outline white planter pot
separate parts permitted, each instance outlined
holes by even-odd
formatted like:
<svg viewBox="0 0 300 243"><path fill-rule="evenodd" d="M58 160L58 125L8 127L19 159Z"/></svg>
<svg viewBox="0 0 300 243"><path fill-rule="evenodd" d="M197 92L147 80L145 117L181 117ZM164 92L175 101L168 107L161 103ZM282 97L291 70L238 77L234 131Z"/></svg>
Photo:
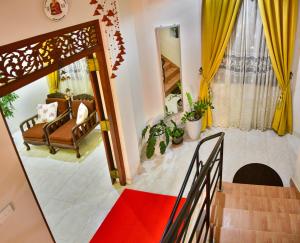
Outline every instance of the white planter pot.
<svg viewBox="0 0 300 243"><path fill-rule="evenodd" d="M187 133L189 137L193 140L196 140L200 138L201 131L202 119L195 121L187 121L186 126Z"/></svg>

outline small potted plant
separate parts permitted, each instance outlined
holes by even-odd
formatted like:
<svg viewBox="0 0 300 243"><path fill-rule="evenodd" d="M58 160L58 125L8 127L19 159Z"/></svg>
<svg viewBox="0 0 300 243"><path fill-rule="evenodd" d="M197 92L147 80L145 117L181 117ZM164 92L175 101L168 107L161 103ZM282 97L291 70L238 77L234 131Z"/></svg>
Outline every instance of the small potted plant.
<svg viewBox="0 0 300 243"><path fill-rule="evenodd" d="M204 113L208 108L209 107L213 109L211 102L203 101L198 101L194 102L190 93L187 92L186 95L188 102L190 110L185 112L182 118L182 123L186 123L186 126L187 132L189 136L192 140L196 140L200 137L201 129L201 119Z"/></svg>
<svg viewBox="0 0 300 243"><path fill-rule="evenodd" d="M171 121L173 125L173 129L172 127L170 134L172 138L172 144L177 145L181 144L183 142L184 130L183 128L177 126L177 125L172 119Z"/></svg>
<svg viewBox="0 0 300 243"><path fill-rule="evenodd" d="M155 154L163 154L165 153L170 141L170 129L163 120L160 120L160 122L152 126L148 125L143 129L142 136L143 140L146 136L148 130L149 131L149 135L147 140L146 155L149 160Z"/></svg>

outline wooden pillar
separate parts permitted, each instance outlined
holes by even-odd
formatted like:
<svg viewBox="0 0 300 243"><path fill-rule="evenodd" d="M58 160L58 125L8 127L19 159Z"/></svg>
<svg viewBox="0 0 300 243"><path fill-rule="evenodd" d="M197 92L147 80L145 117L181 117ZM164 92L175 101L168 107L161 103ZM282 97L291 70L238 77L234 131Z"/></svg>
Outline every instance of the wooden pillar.
<svg viewBox="0 0 300 243"><path fill-rule="evenodd" d="M94 71L90 71L90 77L93 90L95 98L97 111L99 116L100 122L106 120L104 108L102 102L99 84L97 75L96 70L92 70ZM101 129L102 138L103 140L106 153L107 163L108 163L109 171L112 172L116 170L112 151L111 147L110 142L108 131L103 131L105 130ZM116 180L110 173L112 183L113 185L116 181ZM93 59L93 55L89 55L88 59Z"/></svg>
<svg viewBox="0 0 300 243"><path fill-rule="evenodd" d="M110 79L105 55L104 46L100 29L100 25L96 30L97 34L97 38L99 42L99 47L96 51L96 57L98 64L100 70L99 71L101 82L102 89L104 98L107 116L108 122L109 120L111 137L114 155L116 162L120 183L122 185L126 185L126 177L125 173L124 160L121 145L120 134L118 129L118 125L116 113L114 103L112 89L110 82Z"/></svg>

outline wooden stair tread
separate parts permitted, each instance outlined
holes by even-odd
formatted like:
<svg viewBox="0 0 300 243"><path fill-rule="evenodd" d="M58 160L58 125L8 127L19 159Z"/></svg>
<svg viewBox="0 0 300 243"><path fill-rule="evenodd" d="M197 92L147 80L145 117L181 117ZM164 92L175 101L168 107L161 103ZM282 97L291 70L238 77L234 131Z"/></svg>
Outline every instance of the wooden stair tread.
<svg viewBox="0 0 300 243"><path fill-rule="evenodd" d="M232 208L248 210L263 211L275 212L280 213L289 213L300 214L300 200L296 199L284 198L273 198L254 196L244 196L242 197L238 195L232 194L228 194L220 192L216 192L216 199L215 204L223 208Z"/></svg>
<svg viewBox="0 0 300 243"><path fill-rule="evenodd" d="M179 75L180 78L180 70L177 68L170 68L169 70L165 72L165 79L168 80L172 79L174 76Z"/></svg>
<svg viewBox="0 0 300 243"><path fill-rule="evenodd" d="M164 86L165 94L168 95L173 92L174 89L176 89L177 85L181 78L180 75L180 68L173 63L167 58L163 56L162 55L162 60L164 60L164 66L163 64L164 74Z"/></svg>
<svg viewBox="0 0 300 243"><path fill-rule="evenodd" d="M215 230L215 242L218 243L242 243L240 242L249 243L299 243L300 241L300 235L298 234L290 234L279 232L256 231L250 230L246 230L235 228L230 228L216 227Z"/></svg>
<svg viewBox="0 0 300 243"><path fill-rule="evenodd" d="M282 232L292 234L300 234L300 214L278 213L273 212L257 211L251 211L240 209L222 208L218 207L217 212L218 216L216 220L215 225L223 228L230 227L243 229L248 230L256 230L274 232Z"/></svg>
<svg viewBox="0 0 300 243"><path fill-rule="evenodd" d="M297 199L296 193L295 189L287 187L264 186L258 185L253 185L243 184L233 183L223 182L223 193L228 194L233 194L243 196L256 196L272 198L286 198Z"/></svg>
<svg viewBox="0 0 300 243"><path fill-rule="evenodd" d="M165 90L167 91L174 88L175 87L176 87L178 81L179 83L180 79L180 75L177 76L176 74L176 76L169 80L166 80L165 85Z"/></svg>

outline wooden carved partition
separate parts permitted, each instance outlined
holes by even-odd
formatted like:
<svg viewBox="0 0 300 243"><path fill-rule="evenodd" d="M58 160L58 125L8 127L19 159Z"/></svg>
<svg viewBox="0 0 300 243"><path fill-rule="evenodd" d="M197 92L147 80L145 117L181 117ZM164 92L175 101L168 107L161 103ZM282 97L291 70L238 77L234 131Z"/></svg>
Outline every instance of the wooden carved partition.
<svg viewBox="0 0 300 243"><path fill-rule="evenodd" d="M13 91L23 86L28 80L33 79L33 81L69 64L80 58L87 56L90 52L95 52L99 45L97 34L97 29L99 25L98 21L93 21L87 23L75 26L47 34L24 40L11 44L0 47L0 96L2 96Z"/></svg>
<svg viewBox="0 0 300 243"><path fill-rule="evenodd" d="M125 186L126 180L123 157L113 97L102 39L99 21L95 20L38 36L13 43L8 45L0 46L0 97L4 96L26 85L82 58L91 56L95 53L97 58L103 93L107 116L110 123L110 131L113 150L106 150L107 153L113 151L118 169L120 184ZM101 96L95 95L96 99L99 117L103 119L103 112L98 108L102 106ZM108 131L103 131L102 134L105 145L110 147L110 142L107 135ZM114 169L114 162L108 159L109 167ZM96 78L91 78L92 82L98 82ZM113 158L112 154L108 154L107 158ZM100 92L93 90L96 94Z"/></svg>

